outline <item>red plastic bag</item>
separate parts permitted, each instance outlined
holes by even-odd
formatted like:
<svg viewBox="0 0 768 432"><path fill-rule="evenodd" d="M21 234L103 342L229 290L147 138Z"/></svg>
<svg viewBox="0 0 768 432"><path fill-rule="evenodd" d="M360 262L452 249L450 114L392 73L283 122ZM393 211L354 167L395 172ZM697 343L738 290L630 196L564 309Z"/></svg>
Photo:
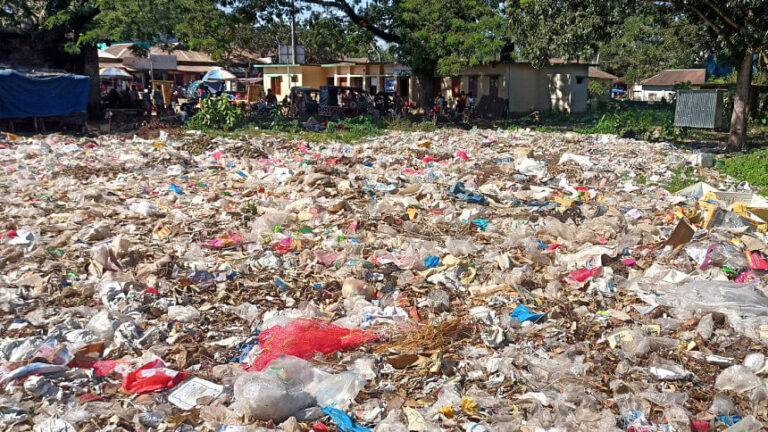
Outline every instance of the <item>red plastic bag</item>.
<svg viewBox="0 0 768 432"><path fill-rule="evenodd" d="M172 388L185 379L188 374L185 372L180 372L166 368L164 363L159 360L155 360L126 375L122 384L123 391L127 393L145 393L167 388Z"/></svg>
<svg viewBox="0 0 768 432"><path fill-rule="evenodd" d="M108 376L116 367L118 363L114 360L100 360L95 362L92 366L94 370L97 377Z"/></svg>
<svg viewBox="0 0 768 432"><path fill-rule="evenodd" d="M252 369L260 372L269 362L283 355L290 355L307 360L313 357L316 353L329 354L347 348L356 346L376 338L375 333L354 329L349 329L323 322L305 319L297 319L284 326L275 326L259 334L259 344L263 351L253 364Z"/></svg>
<svg viewBox="0 0 768 432"><path fill-rule="evenodd" d="M745 254L750 269L755 270L768 270L768 261L762 258L758 252L754 252L746 251Z"/></svg>
<svg viewBox="0 0 768 432"><path fill-rule="evenodd" d="M569 273L570 277L578 282L583 282L591 277L599 277L602 273L602 267L597 267L592 269L584 268L578 269Z"/></svg>

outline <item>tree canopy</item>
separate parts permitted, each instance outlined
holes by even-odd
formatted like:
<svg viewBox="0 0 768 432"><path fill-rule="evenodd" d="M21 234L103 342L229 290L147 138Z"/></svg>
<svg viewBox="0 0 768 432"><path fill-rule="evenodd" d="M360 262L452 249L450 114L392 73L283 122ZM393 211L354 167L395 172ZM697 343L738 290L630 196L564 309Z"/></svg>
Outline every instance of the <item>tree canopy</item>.
<svg viewBox="0 0 768 432"><path fill-rule="evenodd" d="M700 26L691 23L686 16L671 20L667 17L647 12L627 16L619 28L618 33L598 49L600 68L623 78L629 85L654 75L665 69L703 67L709 52L704 45L706 37L705 30Z"/></svg>

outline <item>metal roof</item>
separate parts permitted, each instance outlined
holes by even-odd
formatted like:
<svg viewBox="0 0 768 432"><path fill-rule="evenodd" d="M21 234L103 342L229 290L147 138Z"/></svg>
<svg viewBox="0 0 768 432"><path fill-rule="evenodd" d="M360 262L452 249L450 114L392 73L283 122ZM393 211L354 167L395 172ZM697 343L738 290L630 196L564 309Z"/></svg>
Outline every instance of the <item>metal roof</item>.
<svg viewBox="0 0 768 432"><path fill-rule="evenodd" d="M641 81L640 85L649 86L672 86L676 84L681 84L689 82L695 85L706 84L706 69L672 69L670 70L665 70L658 74L645 80Z"/></svg>
<svg viewBox="0 0 768 432"><path fill-rule="evenodd" d="M604 71L596 67L589 66L588 71L588 77L596 79L603 79L615 81L619 80L619 77Z"/></svg>

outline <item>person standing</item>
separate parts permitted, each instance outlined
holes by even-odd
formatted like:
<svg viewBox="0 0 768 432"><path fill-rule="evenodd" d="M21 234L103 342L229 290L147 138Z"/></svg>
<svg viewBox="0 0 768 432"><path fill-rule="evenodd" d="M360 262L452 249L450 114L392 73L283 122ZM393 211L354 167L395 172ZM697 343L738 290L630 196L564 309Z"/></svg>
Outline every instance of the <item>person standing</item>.
<svg viewBox="0 0 768 432"><path fill-rule="evenodd" d="M131 88L130 95L130 104L131 108L136 108L140 101L140 97L136 86L132 86Z"/></svg>
<svg viewBox="0 0 768 432"><path fill-rule="evenodd" d="M275 94L272 89L269 89L266 98L266 104L271 108L272 108L276 107L278 103L277 98Z"/></svg>
<svg viewBox="0 0 768 432"><path fill-rule="evenodd" d="M155 106L158 111L159 112L165 108L163 97L163 94L162 87L158 86L159 87L156 87L153 94L153 98Z"/></svg>
<svg viewBox="0 0 768 432"><path fill-rule="evenodd" d="M152 116L152 103L150 95L148 89L145 89L142 95L142 101L146 117L147 117L147 121L150 121Z"/></svg>

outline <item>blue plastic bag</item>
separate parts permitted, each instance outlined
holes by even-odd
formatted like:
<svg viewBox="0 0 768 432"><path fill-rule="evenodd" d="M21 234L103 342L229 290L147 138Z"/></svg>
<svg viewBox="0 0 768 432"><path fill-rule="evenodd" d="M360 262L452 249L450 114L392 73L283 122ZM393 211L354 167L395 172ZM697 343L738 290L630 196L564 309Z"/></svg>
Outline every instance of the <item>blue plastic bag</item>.
<svg viewBox="0 0 768 432"><path fill-rule="evenodd" d="M483 231L486 229L490 221L486 219L482 219L478 218L479 219L473 219L472 224L478 227Z"/></svg>
<svg viewBox="0 0 768 432"><path fill-rule="evenodd" d="M340 410L335 408L329 407L322 408L323 412L330 416L332 420L338 427L338 429L344 432L370 432L370 429L359 425L354 422L347 414Z"/></svg>
<svg viewBox="0 0 768 432"><path fill-rule="evenodd" d="M531 312L526 306L520 304L512 311L511 317L516 319L521 322L527 321L531 321L535 322L541 319L546 316L546 313L542 314L536 314Z"/></svg>
<svg viewBox="0 0 768 432"><path fill-rule="evenodd" d="M448 189L447 192L448 195L464 201L470 203L475 203L485 205L485 200L484 196L478 193L469 192L467 191L463 182L458 182Z"/></svg>

